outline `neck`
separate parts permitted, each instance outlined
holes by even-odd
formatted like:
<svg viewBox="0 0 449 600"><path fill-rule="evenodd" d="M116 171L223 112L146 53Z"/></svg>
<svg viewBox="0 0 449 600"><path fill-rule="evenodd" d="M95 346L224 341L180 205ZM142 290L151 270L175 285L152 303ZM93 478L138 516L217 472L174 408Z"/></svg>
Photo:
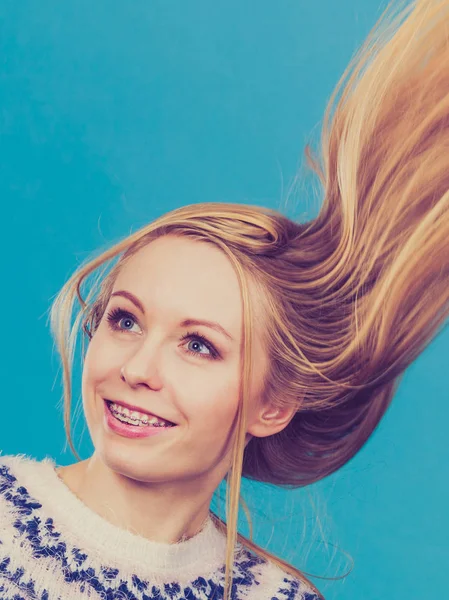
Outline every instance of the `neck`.
<svg viewBox="0 0 449 600"><path fill-rule="evenodd" d="M58 475L74 494L92 510L111 523L121 528L156 542L172 543L191 538L202 529L209 516L209 508L215 486L196 481L167 483L142 483L113 471L95 454L90 459L58 469Z"/></svg>

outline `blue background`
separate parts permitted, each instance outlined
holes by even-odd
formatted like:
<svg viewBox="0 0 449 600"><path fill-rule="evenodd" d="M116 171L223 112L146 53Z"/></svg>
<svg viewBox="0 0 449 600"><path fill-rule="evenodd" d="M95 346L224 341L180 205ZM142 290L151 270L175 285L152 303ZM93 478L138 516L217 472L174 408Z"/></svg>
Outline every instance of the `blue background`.
<svg viewBox="0 0 449 600"><path fill-rule="evenodd" d="M262 204L311 218L319 206L309 179L290 194L306 140L316 134L327 100L342 71L384 8L378 0L281 0L277 2L138 0L128 2L112 0L18 1L3 0L0 4L1 83L0 88L0 182L2 262L0 304L3 324L1 341L2 415L0 422L0 448L5 454L26 453L41 458L48 454L64 465L73 461L64 445L58 365L46 321L50 302L74 268L97 248L109 244L171 208L196 202L225 201ZM445 330L406 372L392 407L364 449L340 472L305 490L287 492L251 484L245 485L246 499L253 510L256 539L308 572L330 577L342 575L351 566L347 554L356 562L350 576L336 581L313 580L328 599L371 600L443 597L446 593L449 559L449 504L447 422L449 418L448 365L449 332ZM91 447L85 434L80 448L86 457Z"/></svg>

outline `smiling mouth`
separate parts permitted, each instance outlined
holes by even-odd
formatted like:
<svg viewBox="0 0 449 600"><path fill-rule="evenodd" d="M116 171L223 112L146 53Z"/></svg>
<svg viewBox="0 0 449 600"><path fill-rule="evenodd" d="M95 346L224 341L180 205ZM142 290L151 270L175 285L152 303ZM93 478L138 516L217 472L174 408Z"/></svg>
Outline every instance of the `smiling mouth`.
<svg viewBox="0 0 449 600"><path fill-rule="evenodd" d="M109 400L105 400L108 409L115 419L124 424L133 426L137 428L158 427L167 428L176 426L173 422L168 421L147 413L129 409L121 405Z"/></svg>

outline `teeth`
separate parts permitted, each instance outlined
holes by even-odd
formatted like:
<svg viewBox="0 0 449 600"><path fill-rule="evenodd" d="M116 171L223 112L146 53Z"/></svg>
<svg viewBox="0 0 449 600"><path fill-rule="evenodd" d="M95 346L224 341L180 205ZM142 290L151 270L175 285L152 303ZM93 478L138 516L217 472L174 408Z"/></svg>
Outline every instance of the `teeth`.
<svg viewBox="0 0 449 600"><path fill-rule="evenodd" d="M145 413L142 413L138 411L130 410L120 405L111 402L109 405L111 412L120 420L127 423L138 426L143 426L166 427L171 426L171 424L155 416L151 416Z"/></svg>

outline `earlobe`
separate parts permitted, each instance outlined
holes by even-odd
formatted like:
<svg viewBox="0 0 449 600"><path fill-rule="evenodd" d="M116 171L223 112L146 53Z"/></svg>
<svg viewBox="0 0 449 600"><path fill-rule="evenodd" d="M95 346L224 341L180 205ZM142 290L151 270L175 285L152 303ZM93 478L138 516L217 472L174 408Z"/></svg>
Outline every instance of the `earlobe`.
<svg viewBox="0 0 449 600"><path fill-rule="evenodd" d="M263 407L260 411L252 420L248 427L247 432L254 437L266 437L282 431L290 422L296 413L296 409L292 407L279 408L270 406L272 407Z"/></svg>

